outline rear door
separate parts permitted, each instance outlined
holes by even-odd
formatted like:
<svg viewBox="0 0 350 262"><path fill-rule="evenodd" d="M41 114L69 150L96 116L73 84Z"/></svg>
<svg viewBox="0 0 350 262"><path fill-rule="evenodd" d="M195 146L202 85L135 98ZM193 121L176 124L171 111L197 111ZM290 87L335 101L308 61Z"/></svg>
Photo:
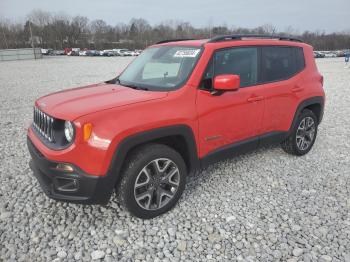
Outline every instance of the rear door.
<svg viewBox="0 0 350 262"><path fill-rule="evenodd" d="M276 131L287 131L289 128L294 116L295 110L299 102L301 93L303 91L302 80L302 74L298 74L305 68L305 63L303 53L303 49L298 47L280 46L266 46L261 47L259 84L261 84L261 92L265 99L265 110L263 120L263 124L262 133L268 133Z"/></svg>

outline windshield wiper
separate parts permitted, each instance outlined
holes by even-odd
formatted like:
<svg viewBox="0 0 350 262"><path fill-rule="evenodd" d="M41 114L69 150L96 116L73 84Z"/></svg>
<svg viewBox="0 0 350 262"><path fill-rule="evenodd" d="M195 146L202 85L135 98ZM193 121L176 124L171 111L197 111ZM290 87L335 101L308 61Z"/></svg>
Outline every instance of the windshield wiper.
<svg viewBox="0 0 350 262"><path fill-rule="evenodd" d="M145 87L141 87L136 85L131 84L127 84L121 83L120 79L118 78L120 77L117 77L111 80L105 82L108 83L117 84L127 87L132 88L138 90L149 90L149 89Z"/></svg>
<svg viewBox="0 0 350 262"><path fill-rule="evenodd" d="M120 82L119 78L117 77L115 78L114 78L110 80L105 81L106 84L115 84Z"/></svg>
<svg viewBox="0 0 350 262"><path fill-rule="evenodd" d="M137 86L132 84L121 84L119 80L119 82L117 82L123 86L138 90L149 90L148 88L144 87Z"/></svg>

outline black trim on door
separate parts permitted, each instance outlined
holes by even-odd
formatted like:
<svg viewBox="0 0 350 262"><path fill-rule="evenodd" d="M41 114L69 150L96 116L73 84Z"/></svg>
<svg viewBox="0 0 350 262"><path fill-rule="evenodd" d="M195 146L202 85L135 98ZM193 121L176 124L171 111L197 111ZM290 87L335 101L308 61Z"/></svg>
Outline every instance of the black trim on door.
<svg viewBox="0 0 350 262"><path fill-rule="evenodd" d="M253 151L261 146L264 146L272 144L277 144L283 141L287 137L288 132L273 132L251 138L228 145L211 152L199 160L202 168L206 167L211 164L224 160L246 153Z"/></svg>

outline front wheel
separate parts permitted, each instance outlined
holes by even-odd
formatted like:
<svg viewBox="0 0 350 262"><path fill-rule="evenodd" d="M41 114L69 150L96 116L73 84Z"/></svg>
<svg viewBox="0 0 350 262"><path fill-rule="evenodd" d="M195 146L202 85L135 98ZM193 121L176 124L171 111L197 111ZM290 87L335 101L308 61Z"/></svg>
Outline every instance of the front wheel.
<svg viewBox="0 0 350 262"><path fill-rule="evenodd" d="M290 154L300 156L304 155L310 151L315 141L317 134L318 122L317 118L314 113L310 110L304 109L298 117L297 123L291 133L281 144L284 151Z"/></svg>
<svg viewBox="0 0 350 262"><path fill-rule="evenodd" d="M185 162L177 151L165 145L159 144L150 144L141 147L132 153L124 166L122 173L122 179L119 184L117 190L118 200L129 212L138 217L147 219L155 217L168 211L175 205L182 194L185 187L186 177L187 172Z"/></svg>

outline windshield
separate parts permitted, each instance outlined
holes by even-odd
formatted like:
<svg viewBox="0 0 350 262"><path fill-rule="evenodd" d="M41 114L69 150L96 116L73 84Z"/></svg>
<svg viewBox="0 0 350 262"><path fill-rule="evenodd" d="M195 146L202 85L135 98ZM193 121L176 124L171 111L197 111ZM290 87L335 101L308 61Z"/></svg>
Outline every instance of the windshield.
<svg viewBox="0 0 350 262"><path fill-rule="evenodd" d="M193 69L197 60L199 59L201 49L197 47L169 46L161 46L159 47L151 47L142 52L140 56L134 60L118 78L118 82L122 85L148 90L167 91L175 89L181 85L186 81Z"/></svg>

